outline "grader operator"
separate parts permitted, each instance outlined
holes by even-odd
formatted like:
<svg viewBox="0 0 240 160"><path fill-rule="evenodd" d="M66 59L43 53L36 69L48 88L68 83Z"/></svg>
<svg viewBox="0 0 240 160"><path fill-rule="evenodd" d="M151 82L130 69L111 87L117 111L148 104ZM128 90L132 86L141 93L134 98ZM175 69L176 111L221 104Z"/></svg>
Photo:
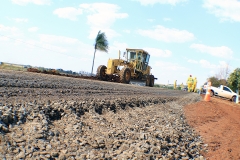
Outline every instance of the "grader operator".
<svg viewBox="0 0 240 160"><path fill-rule="evenodd" d="M149 63L150 56L148 52L142 49L131 49L127 48L124 57L125 55L125 61L124 59L120 59L120 51L119 54L119 58L117 59L109 59L108 62L107 67L104 65L100 65L97 70L97 76L100 80L107 81L119 81L120 83L124 83L129 84L131 80L132 81L145 82L145 85L148 86L152 87L154 86L154 82L156 78L150 73L152 68L148 65Z"/></svg>

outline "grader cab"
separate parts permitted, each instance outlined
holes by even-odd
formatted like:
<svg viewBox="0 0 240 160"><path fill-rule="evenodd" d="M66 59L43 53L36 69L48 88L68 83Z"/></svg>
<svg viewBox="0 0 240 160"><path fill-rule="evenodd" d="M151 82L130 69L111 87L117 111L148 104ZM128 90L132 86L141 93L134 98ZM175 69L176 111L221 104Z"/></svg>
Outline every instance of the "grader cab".
<svg viewBox="0 0 240 160"><path fill-rule="evenodd" d="M100 80L107 81L119 81L120 83L124 83L129 84L131 80L132 81L145 82L145 85L148 86L152 87L154 86L154 82L156 78L150 73L152 68L148 65L149 63L150 56L148 52L143 50L144 49L131 49L127 48L125 53L124 54L125 59L120 59L120 51L119 54L119 58L117 59L109 59L108 62L107 67L104 65L100 65L97 70L97 76Z"/></svg>

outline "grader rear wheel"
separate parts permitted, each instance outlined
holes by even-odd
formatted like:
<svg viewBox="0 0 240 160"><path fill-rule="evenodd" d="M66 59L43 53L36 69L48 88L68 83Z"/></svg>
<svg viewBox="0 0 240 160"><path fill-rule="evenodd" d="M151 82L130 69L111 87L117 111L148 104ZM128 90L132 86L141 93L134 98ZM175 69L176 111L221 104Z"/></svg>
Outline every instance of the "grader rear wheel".
<svg viewBox="0 0 240 160"><path fill-rule="evenodd" d="M146 81L146 86L148 86L153 87L154 85L154 76L152 75L148 75Z"/></svg>
<svg viewBox="0 0 240 160"><path fill-rule="evenodd" d="M154 86L154 76L152 75L150 75L150 82L149 86L152 87Z"/></svg>
<svg viewBox="0 0 240 160"><path fill-rule="evenodd" d="M126 67L122 68L122 70L120 72L120 82L123 83L129 84L131 79L131 70L127 67Z"/></svg>
<svg viewBox="0 0 240 160"><path fill-rule="evenodd" d="M150 86L150 76L147 76L146 82L146 86Z"/></svg>
<svg viewBox="0 0 240 160"><path fill-rule="evenodd" d="M97 70L97 77L101 80L106 81L107 80L107 76L105 70L108 68L104 65L100 65Z"/></svg>

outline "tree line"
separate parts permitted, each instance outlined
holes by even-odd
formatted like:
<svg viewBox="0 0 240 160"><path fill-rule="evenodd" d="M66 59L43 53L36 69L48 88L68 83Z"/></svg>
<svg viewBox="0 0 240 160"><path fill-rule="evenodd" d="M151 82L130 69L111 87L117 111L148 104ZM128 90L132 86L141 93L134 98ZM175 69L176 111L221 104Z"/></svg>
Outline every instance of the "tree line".
<svg viewBox="0 0 240 160"><path fill-rule="evenodd" d="M230 72L228 67L225 68L223 68L219 70L218 74L214 75L216 76L211 76L208 78L211 82L212 86L217 87L221 86L219 85L224 85L229 87L230 88L235 92L237 89L239 94L240 86L240 68L236 68L233 72Z"/></svg>

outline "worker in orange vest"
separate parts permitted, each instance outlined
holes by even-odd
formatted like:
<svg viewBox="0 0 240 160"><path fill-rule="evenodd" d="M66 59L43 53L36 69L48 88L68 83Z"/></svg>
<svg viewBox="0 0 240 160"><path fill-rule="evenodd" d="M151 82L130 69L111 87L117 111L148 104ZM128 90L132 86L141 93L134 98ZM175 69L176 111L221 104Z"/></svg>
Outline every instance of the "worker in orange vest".
<svg viewBox="0 0 240 160"><path fill-rule="evenodd" d="M188 92L192 92L193 80L192 75L190 75L187 80L188 90Z"/></svg>

